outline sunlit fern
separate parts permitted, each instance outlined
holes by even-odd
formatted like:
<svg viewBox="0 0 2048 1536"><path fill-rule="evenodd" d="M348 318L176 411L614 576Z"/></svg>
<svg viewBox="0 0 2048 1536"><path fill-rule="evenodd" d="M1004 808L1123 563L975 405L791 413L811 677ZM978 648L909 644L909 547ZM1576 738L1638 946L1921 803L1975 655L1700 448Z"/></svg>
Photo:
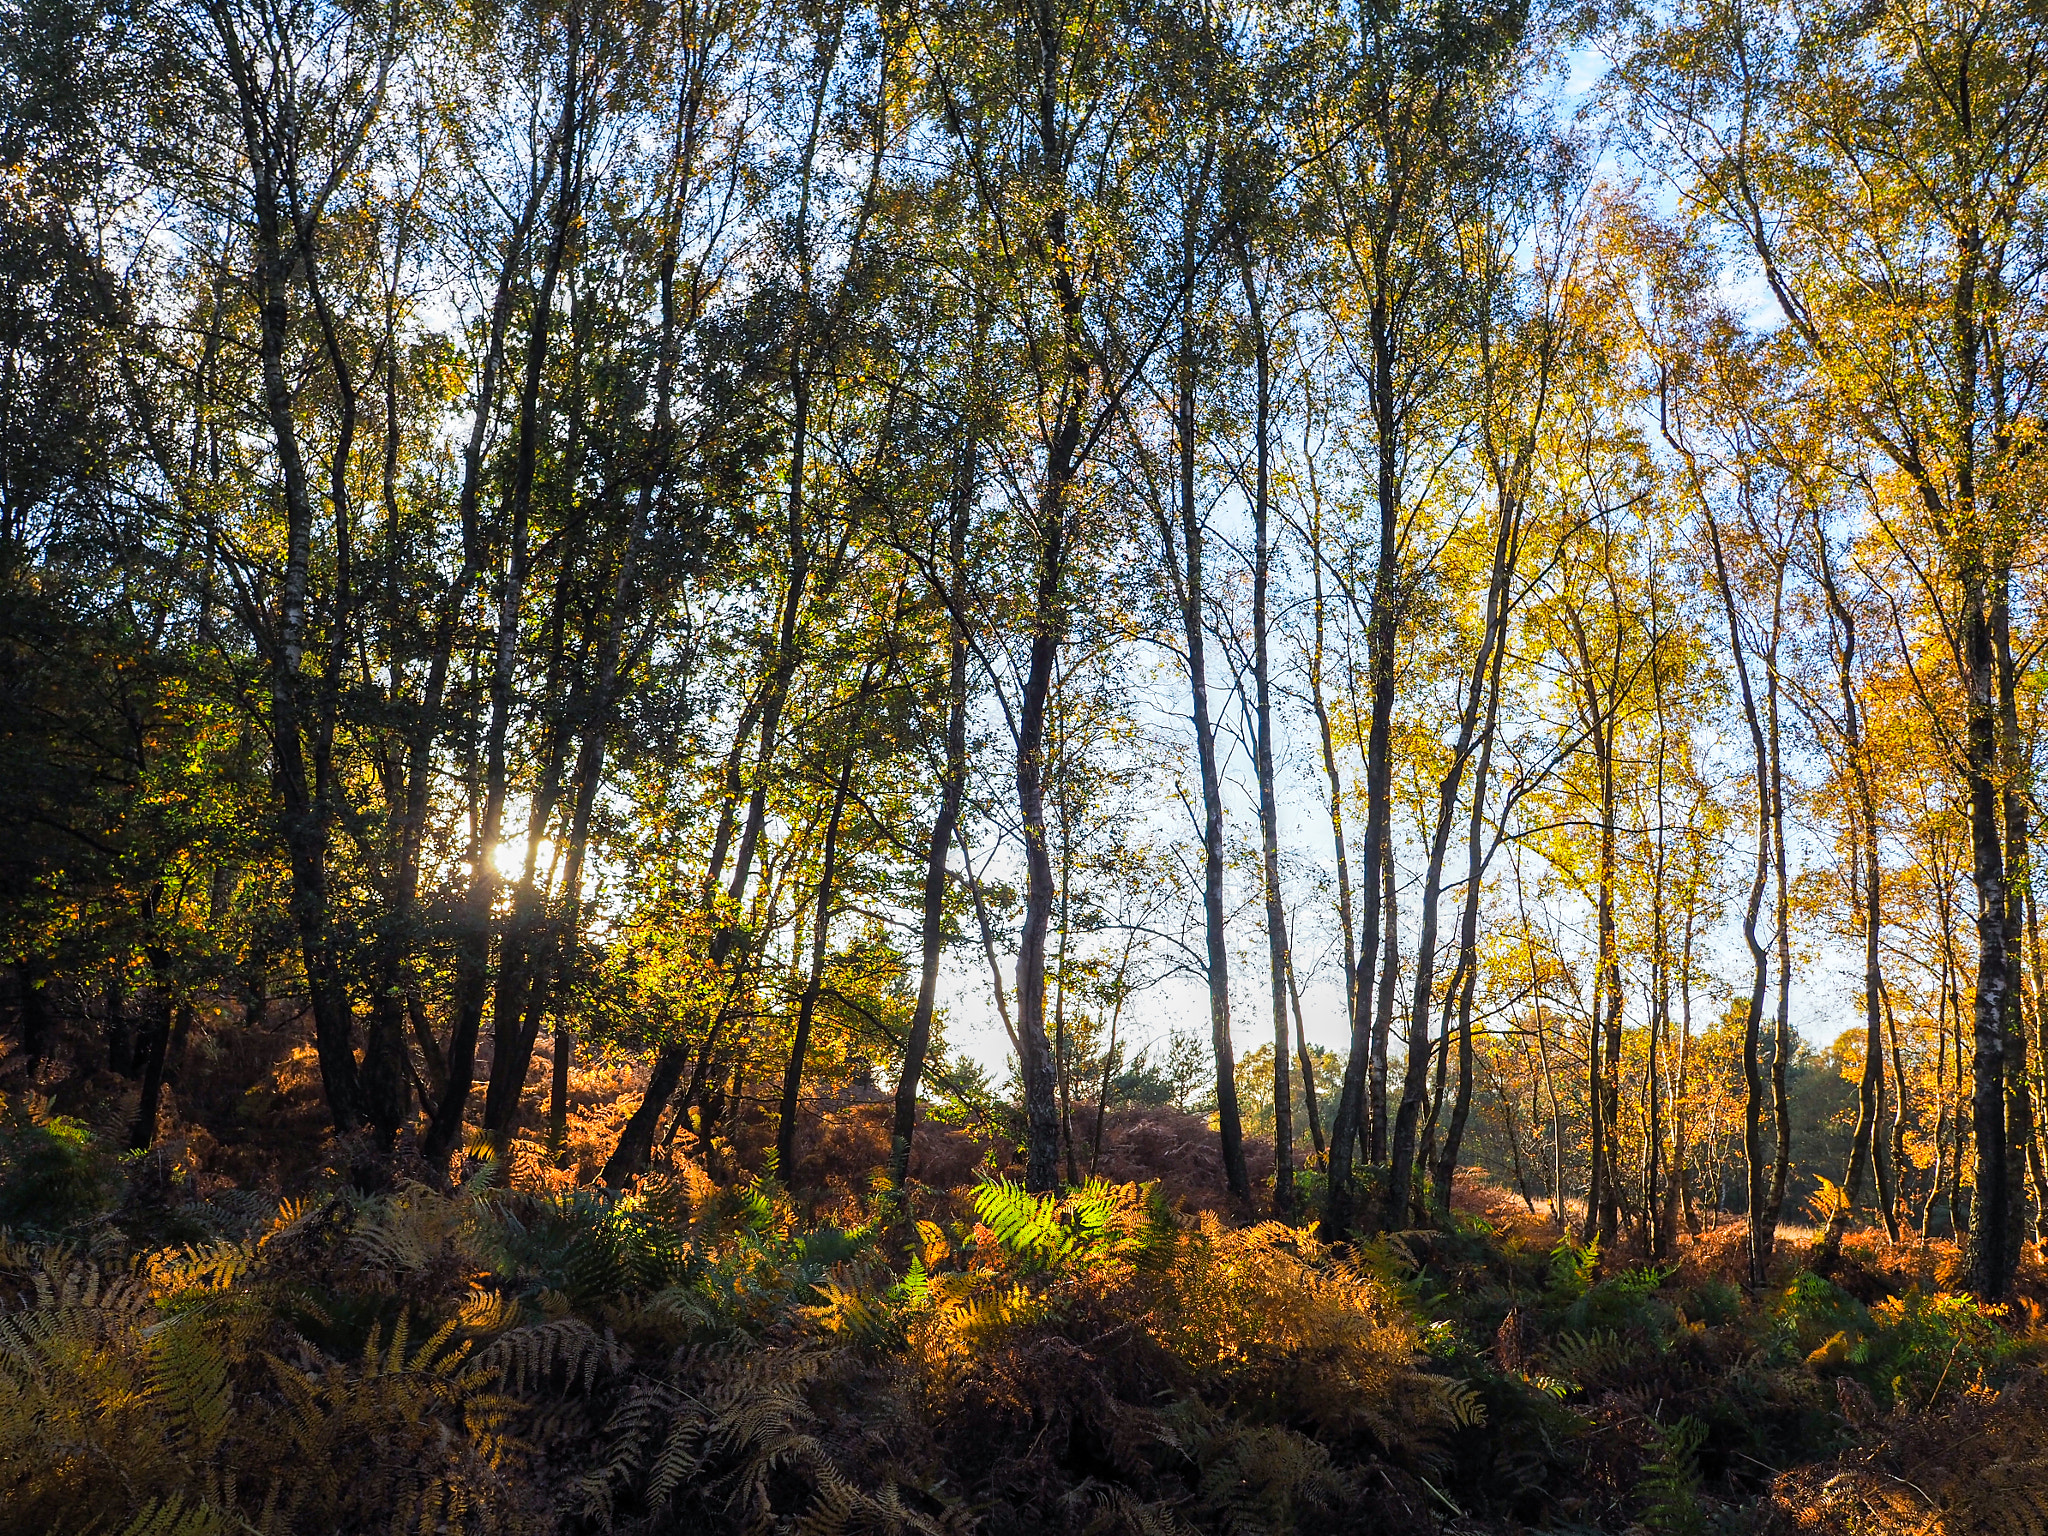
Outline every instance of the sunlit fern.
<svg viewBox="0 0 2048 1536"><path fill-rule="evenodd" d="M1096 1179L1062 1196L1034 1196L1007 1179L984 1177L974 1195L976 1216L1000 1248L1025 1270L1076 1269L1113 1261L1140 1263L1168 1249L1174 1227L1164 1207L1153 1194L1135 1185L1116 1186Z"/></svg>

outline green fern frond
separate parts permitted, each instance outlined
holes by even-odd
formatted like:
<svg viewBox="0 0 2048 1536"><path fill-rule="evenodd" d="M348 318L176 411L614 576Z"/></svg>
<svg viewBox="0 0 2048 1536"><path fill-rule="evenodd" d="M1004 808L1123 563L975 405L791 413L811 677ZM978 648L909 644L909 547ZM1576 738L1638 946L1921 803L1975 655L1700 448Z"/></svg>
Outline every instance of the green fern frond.
<svg viewBox="0 0 2048 1536"><path fill-rule="evenodd" d="M1706 1424L1688 1414L1667 1427L1651 1423L1655 1457L1645 1466L1638 1488L1645 1500L1641 1523L1658 1536L1698 1536L1706 1524L1699 1504L1700 1482L1696 1454L1706 1437Z"/></svg>
<svg viewBox="0 0 2048 1536"><path fill-rule="evenodd" d="M977 1217L1004 1253L1030 1273L1057 1269L1079 1271L1117 1260L1145 1267L1170 1251L1174 1230L1170 1215L1153 1190L1135 1185L1116 1186L1095 1178L1064 1195L1034 1196L1006 1178L982 1175L973 1200Z"/></svg>
<svg viewBox="0 0 2048 1536"><path fill-rule="evenodd" d="M1591 1381L1627 1362L1633 1352L1629 1345L1612 1331L1595 1331L1588 1333L1565 1330L1557 1334L1547 1346L1547 1353L1561 1375L1582 1389Z"/></svg>
<svg viewBox="0 0 2048 1536"><path fill-rule="evenodd" d="M1599 1259L1599 1239L1595 1237L1582 1244L1565 1231L1551 1250L1548 1274L1549 1289L1554 1299L1569 1301L1578 1299L1592 1283Z"/></svg>
<svg viewBox="0 0 2048 1536"><path fill-rule="evenodd" d="M1052 1216L1055 1197L1036 1197L1006 1178L985 1178L974 1194L974 1209L979 1220L992 1234L1005 1252L1028 1260L1047 1259L1058 1251L1062 1236Z"/></svg>

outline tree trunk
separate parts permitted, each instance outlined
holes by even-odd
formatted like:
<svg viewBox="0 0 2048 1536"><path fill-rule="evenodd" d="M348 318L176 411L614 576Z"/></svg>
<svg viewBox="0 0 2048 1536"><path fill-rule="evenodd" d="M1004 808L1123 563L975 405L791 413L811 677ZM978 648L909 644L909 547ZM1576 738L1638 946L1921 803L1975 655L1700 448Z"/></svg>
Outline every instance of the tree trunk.
<svg viewBox="0 0 2048 1536"><path fill-rule="evenodd" d="M947 862L964 795L968 767L966 721L968 652L965 635L956 617L948 622L948 705L945 767L927 852L922 911L920 984L894 1101L890 1173L890 1187L900 1192L906 1182L915 1129L918 1089L928 1050L935 1010L937 980L944 947L944 913ZM967 524L978 476L976 441L972 429L966 435L949 525L949 562L956 589L964 567Z"/></svg>
<svg viewBox="0 0 2048 1536"><path fill-rule="evenodd" d="M163 984L159 984L151 1000L149 1020L141 1042L142 1082L136 1117L131 1127L128 1142L131 1151L147 1150L153 1143L158 1119L161 1090L165 1077L166 1062L173 1031L173 1002ZM182 998L174 1005L181 1015L188 1012L190 1004Z"/></svg>
<svg viewBox="0 0 2048 1536"><path fill-rule="evenodd" d="M1069 401L1052 448L1052 469L1038 508L1038 552L1031 640L1018 737L1015 778L1025 848L1026 884L1017 966L1016 1008L1027 1125L1026 1187L1033 1193L1050 1193L1058 1183L1059 1124L1056 1070L1046 1029L1046 946L1056 888L1046 838L1043 780L1046 709L1065 623L1063 592L1068 533L1066 502L1073 456L1080 434L1079 401Z"/></svg>
<svg viewBox="0 0 2048 1536"><path fill-rule="evenodd" d="M1815 526L1818 568L1828 609L1842 636L1836 650L1836 673L1844 711L1843 737L1855 794L1855 832L1858 852L1852 858L1852 875L1861 864L1860 894L1864 942L1865 1061L1859 1083L1858 1110L1840 1207L1832 1213L1821 1243L1821 1266L1834 1264L1858 1197L1865 1168L1874 1162L1879 1201L1888 1237L1896 1244L1899 1235L1889 1169L1876 1143L1884 1067L1882 951L1882 869L1877 809L1864 755L1861 715L1854 680L1857 638L1855 621L1834 580L1825 527Z"/></svg>
<svg viewBox="0 0 2048 1536"><path fill-rule="evenodd" d="M1294 1213L1293 1133L1289 1056L1288 985L1290 970L1286 914L1280 886L1279 837L1270 680L1268 594L1270 578L1269 489L1270 346L1248 245L1239 239L1240 276L1253 330L1256 375L1255 434L1253 615L1255 708L1254 733L1262 844L1262 867L1269 959L1274 1075L1274 1214L1286 1220Z"/></svg>
<svg viewBox="0 0 2048 1536"><path fill-rule="evenodd" d="M1306 1114L1316 1155L1320 1158L1326 1156L1326 1145L1316 1093L1314 1068L1305 1036L1305 1026L1290 948L1286 960L1287 982L1295 1025L1295 1038L1298 1062L1302 1077Z"/></svg>
<svg viewBox="0 0 2048 1536"><path fill-rule="evenodd" d="M1427 1041L1443 875L1465 773L1476 749L1489 762L1493 688L1497 686L1496 654L1507 618L1519 520L1515 504L1510 500L1499 505L1481 638L1466 687L1450 763L1438 787L1436 819L1424 873L1409 1031L1409 1060L1403 1095L1391 1138L1387 1206L1389 1222L1398 1223L1406 1209L1414 1173L1415 1129L1424 1083L1418 1071L1418 1053ZM1476 916L1479 864L1479 829L1483 815L1483 787L1474 788L1471 833L1472 872L1465 905ZM1470 1093L1469 1013L1461 1050L1461 1101L1468 1110ZM1472 944L1460 946L1460 969L1469 971L1476 962L1476 934ZM1448 1202L1448 1176L1439 1181L1442 1201ZM1478 742L1483 716L1488 741Z"/></svg>
<svg viewBox="0 0 2048 1536"><path fill-rule="evenodd" d="M823 837L820 874L812 925L812 951L808 980L801 999L780 1099L777 1142L778 1168L784 1184L793 1186L795 1174L795 1146L799 1100L804 1062L817 1003L821 993L827 956L833 892L838 869L838 846L844 809L849 794L857 754L851 741L847 742ZM858 696L866 693L865 678Z"/></svg>
<svg viewBox="0 0 2048 1536"><path fill-rule="evenodd" d="M1743 1062L1745 1089L1744 1116L1744 1148L1748 1171L1747 1210L1750 1285L1764 1285L1775 1241L1775 1222L1767 1219L1768 1188L1763 1160L1762 1127L1764 1092L1760 1049L1762 1012L1768 983L1769 955L1758 936L1757 927L1771 864L1772 803L1770 761L1744 655L1735 596L1726 564L1717 521L1702 495L1717 583L1723 606L1745 720L1751 738L1757 794L1755 866L1742 925L1744 939L1752 957L1752 979L1744 1025Z"/></svg>
<svg viewBox="0 0 2048 1536"><path fill-rule="evenodd" d="M1966 779L1969 796L1973 880L1977 894L1978 962L1972 1020L1974 1043L1971 1104L1976 1174L1970 1213L1971 1289L1988 1301L2004 1296L2014 1265L2008 1242L2010 1208L2006 1111L2006 1039L2010 969L2006 953L2007 882L1997 783L1998 715L1995 659L1982 577L1964 582L1964 637L1969 703Z"/></svg>
<svg viewBox="0 0 2048 1536"><path fill-rule="evenodd" d="M1865 847L1860 824L1856 831L1859 841L1852 857L1851 884L1860 893L1865 936L1865 1059L1859 1079L1857 1110L1850 1152L1841 1185L1841 1198L1825 1225L1816 1258L1816 1269L1825 1274L1838 1260L1843 1239L1860 1196L1864 1175L1872 1160L1880 1103L1883 1066L1882 1016L1879 995L1879 941L1877 923L1877 871L1863 868L1874 847ZM1895 1242L1897 1237L1888 1184L1880 1169L1879 1196L1889 1234Z"/></svg>
<svg viewBox="0 0 2048 1536"><path fill-rule="evenodd" d="M1356 947L1352 892L1343 817L1343 785L1337 766L1333 733L1323 692L1322 679L1325 649L1325 601L1322 580L1320 510L1314 514L1310 526L1308 555L1313 584L1312 604L1313 644L1308 670L1312 706L1317 722L1324 771L1328 787L1330 820L1337 884L1337 904L1342 936L1343 992L1347 1019L1355 1010L1359 959ZM1323 1150L1320 1132L1317 1139L1318 1151ZM1368 875L1367 890L1373 888Z"/></svg>
<svg viewBox="0 0 2048 1536"><path fill-rule="evenodd" d="M350 469L359 416L359 392L324 289L310 228L300 235L299 262L331 374L336 432L329 463L329 502L332 514L334 579L328 643L314 715L312 748L315 796L322 805L337 801L333 767L333 745L343 674L354 633L356 599ZM373 999L357 1076L358 1107L373 1132L379 1150L388 1154L411 1111L411 1077L401 994Z"/></svg>
<svg viewBox="0 0 2048 1536"><path fill-rule="evenodd" d="M1053 1039L1055 1068L1059 1094L1060 1124L1068 1184L1079 1185L1080 1177L1073 1132L1072 1084L1074 1068L1066 1025L1066 1003L1069 973L1070 919L1070 897L1073 853L1070 811L1067 798L1069 764L1066 757L1066 743L1062 734L1056 754L1061 851L1057 900L1059 912L1058 951L1056 965Z"/></svg>
<svg viewBox="0 0 2048 1536"><path fill-rule="evenodd" d="M26 1064L28 1082L33 1086L47 1047L47 1010L35 963L27 957L17 955L14 964L18 994L18 1012L22 1053Z"/></svg>
<svg viewBox="0 0 2048 1536"><path fill-rule="evenodd" d="M1490 655L1483 658L1488 671L1484 717L1479 730L1467 832L1467 872L1460 932L1460 960L1463 982L1458 1001L1459 1074L1452 1112L1435 1175L1433 1202L1438 1213L1448 1213L1456 1165L1471 1104L1473 1072L1472 1017L1479 964L1478 943L1479 896L1487 858L1483 845L1485 810L1506 645L1505 635L1518 531L1497 544L1494 593L1488 608L1498 610L1489 621ZM1504 525L1511 518L1519 526L1519 503L1512 512L1503 511Z"/></svg>
<svg viewBox="0 0 2048 1536"><path fill-rule="evenodd" d="M1369 1120L1361 1137L1369 1162L1380 1167L1387 1163L1391 1128L1388 1107L1389 1060L1393 1018L1400 985L1400 939L1399 910L1391 843L1384 847L1378 873L1378 900L1383 912L1382 951L1377 963L1377 992L1367 1004L1373 1015L1369 1071ZM1360 995L1373 992L1367 980L1375 968L1362 957L1359 977Z"/></svg>
<svg viewBox="0 0 2048 1536"><path fill-rule="evenodd" d="M1782 622L1784 571L1782 560L1777 563L1773 596L1771 642L1765 656L1771 840L1775 870L1775 917L1778 966L1776 1011L1771 1070L1771 1083L1775 1141L1766 1221L1774 1233L1781 1216L1788 1182L1791 1147L1791 1122L1788 1074L1793 1045L1789 1007L1791 971L1789 868L1784 832L1784 794L1778 697L1778 659Z"/></svg>
<svg viewBox="0 0 2048 1536"><path fill-rule="evenodd" d="M2031 1159L2038 1166L2028 1055L2024 978L2025 894L2031 886L2029 850L2031 767L2018 716L2020 684L2010 641L2010 575L2002 560L1993 576L1990 620L1997 673L2000 732L2000 793L2004 828L2006 993L2003 1000L2007 1194L2007 1228L2005 1246L2008 1285L2024 1244L2026 1228L2026 1177Z"/></svg>
<svg viewBox="0 0 2048 1536"><path fill-rule="evenodd" d="M1608 715L1603 725L1599 768L1601 800L1597 914L1602 1025L1605 1062L1594 1067L1595 1087L1603 1103L1600 1117L1602 1189L1598 1215L1598 1231L1603 1251L1612 1253L1618 1233L1621 1198L1619 1144L1619 1091L1623 996L1616 917L1617 847L1617 799L1613 710L1617 703L1610 694Z"/></svg>
<svg viewBox="0 0 2048 1536"><path fill-rule="evenodd" d="M1243 1157L1240 1113L1236 1095L1229 990L1229 961L1224 909L1224 812L1206 669L1205 529L1195 502L1195 338L1192 316L1184 311L1178 370L1177 431L1180 559L1176 560L1170 530L1164 528L1166 557L1181 612L1191 696L1192 719L1202 791L1203 831L1203 903L1206 969L1224 1169L1229 1190L1240 1201L1250 1202L1251 1194Z"/></svg>
<svg viewBox="0 0 2048 1536"><path fill-rule="evenodd" d="M1026 1188L1034 1193L1052 1192L1058 1181L1058 1110L1055 1068L1045 1026L1046 943L1055 891L1045 829L1043 784L1046 706L1066 628L1067 561L1075 532L1069 500L1081 468L1086 410L1094 374L1091 352L1085 342L1083 294L1069 243L1067 206L1057 196L1046 210L1039 230L1062 325L1058 383L1053 386L1042 481L1034 510L1035 570L1030 610L1030 645L1018 721L1015 780L1026 867L1026 883L1016 976L1016 1016L1027 1123ZM1042 167L1066 167L1069 148L1060 120L1058 94L1064 31L1043 9L1034 17L1029 45L1037 53L1036 151Z"/></svg>

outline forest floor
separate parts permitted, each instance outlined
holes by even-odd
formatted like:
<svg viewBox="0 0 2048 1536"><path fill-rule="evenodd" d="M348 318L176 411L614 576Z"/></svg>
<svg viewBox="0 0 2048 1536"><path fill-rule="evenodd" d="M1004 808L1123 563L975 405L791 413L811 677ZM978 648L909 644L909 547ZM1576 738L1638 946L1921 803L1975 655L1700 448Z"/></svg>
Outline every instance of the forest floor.
<svg viewBox="0 0 2048 1536"><path fill-rule="evenodd" d="M1083 1183L1060 1200L1026 1197L1000 1126L925 1123L904 1202L882 1192L888 1107L880 1094L851 1093L806 1115L789 1184L762 1175L772 1127L755 1113L700 1153L688 1131L630 1191L601 1190L594 1172L639 1088L634 1070L605 1063L576 1070L564 1146L521 1137L501 1163L470 1155L453 1182L399 1156L364 1193L366 1153L325 1133L309 1052L287 1031L194 1054L147 1154L119 1153L135 1087L112 1073L59 1069L32 1088L0 1058L0 1531L184 1535L382 1530L1027 1533L1621 1532L2012 1533L2048 1530L2048 1271L2031 1248L2009 1305L1986 1308L1960 1293L1957 1249L1854 1231L1826 1275L1815 1272L1811 1231L1784 1230L1768 1287L1744 1287L1740 1222L1685 1237L1670 1262L1593 1250L1481 1174L1461 1179L1448 1221L1337 1247L1232 1206L1207 1123L1173 1110L1113 1110ZM527 1125L545 1125L540 1061Z"/></svg>

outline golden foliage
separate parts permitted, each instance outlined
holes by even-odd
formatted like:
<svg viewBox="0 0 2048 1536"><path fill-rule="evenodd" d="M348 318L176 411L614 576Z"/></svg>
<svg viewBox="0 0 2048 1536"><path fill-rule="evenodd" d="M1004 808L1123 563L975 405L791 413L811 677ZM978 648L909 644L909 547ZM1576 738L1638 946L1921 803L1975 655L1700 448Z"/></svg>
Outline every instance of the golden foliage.
<svg viewBox="0 0 2048 1536"><path fill-rule="evenodd" d="M318 1349L293 1323L321 1323L319 1303L299 1285L291 1241L309 1222L307 1207L287 1204L257 1237L157 1251L114 1273L61 1249L7 1254L20 1304L0 1318L0 1507L9 1529L177 1533L390 1527L497 1532L529 1527L529 1511L503 1475L521 1448L509 1430L519 1405L499 1388L500 1360L473 1361L468 1337L502 1315L472 1304L418 1339L409 1312L371 1322L362 1347L343 1360Z"/></svg>
<svg viewBox="0 0 2048 1536"><path fill-rule="evenodd" d="M1163 1276L1165 1294L1152 1312L1154 1334L1202 1381L1221 1386L1235 1406L1271 1418L1305 1422L1336 1432L1367 1432L1385 1446L1411 1445L1421 1433L1448 1420L1443 1400L1415 1368L1420 1343L1414 1324L1379 1277L1300 1231L1275 1223L1233 1230L1206 1212L1182 1237Z"/></svg>

